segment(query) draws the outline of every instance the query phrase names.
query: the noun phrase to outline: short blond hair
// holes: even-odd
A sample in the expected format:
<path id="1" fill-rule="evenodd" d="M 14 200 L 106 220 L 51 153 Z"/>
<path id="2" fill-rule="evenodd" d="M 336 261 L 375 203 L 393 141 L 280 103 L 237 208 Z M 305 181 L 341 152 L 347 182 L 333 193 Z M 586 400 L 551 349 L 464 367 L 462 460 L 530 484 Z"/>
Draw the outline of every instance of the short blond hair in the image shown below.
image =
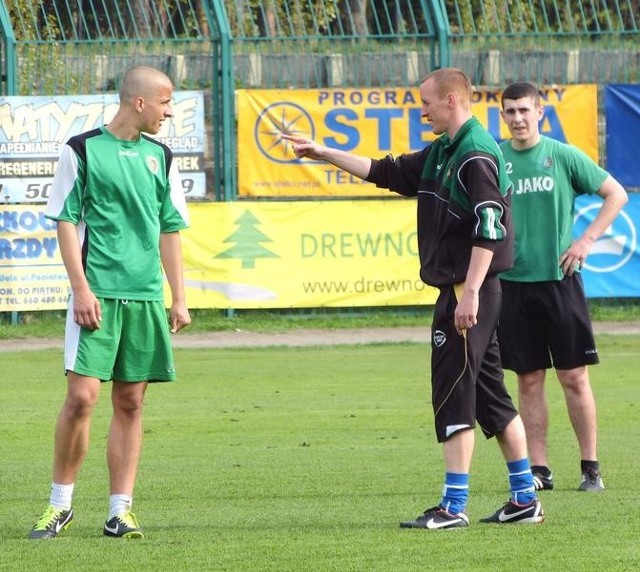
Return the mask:
<path id="1" fill-rule="evenodd" d="M 430 73 L 423 79 L 423 83 L 428 80 L 433 80 L 438 95 L 442 98 L 451 92 L 456 93 L 462 102 L 470 103 L 472 96 L 473 88 L 470 80 L 466 74 L 460 69 L 451 67 L 441 68 Z"/>

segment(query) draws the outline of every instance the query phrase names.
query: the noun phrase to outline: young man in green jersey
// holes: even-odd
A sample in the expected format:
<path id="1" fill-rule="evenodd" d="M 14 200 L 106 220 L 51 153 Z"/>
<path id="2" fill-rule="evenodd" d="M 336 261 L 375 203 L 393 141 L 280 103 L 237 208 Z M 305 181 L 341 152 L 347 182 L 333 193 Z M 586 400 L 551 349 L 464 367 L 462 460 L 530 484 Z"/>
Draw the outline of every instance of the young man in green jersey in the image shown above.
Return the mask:
<path id="1" fill-rule="evenodd" d="M 540 135 L 539 124 L 544 114 L 537 88 L 530 83 L 518 82 L 510 85 L 503 91 L 501 114 L 513 138 L 501 144 L 509 175 L 513 183 L 512 204 L 515 232 L 515 255 L 513 268 L 501 273 L 503 303 L 498 331 L 503 366 L 516 372 L 519 386 L 519 407 L 525 425 L 529 450 L 537 489 L 553 489 L 553 479 L 547 456 L 548 415 L 544 387 L 546 370 L 554 366 L 564 392 L 570 419 L 580 447 L 582 478 L 578 489 L 582 491 L 604 491 L 597 454 L 596 406 L 589 379 L 587 366 L 599 362 L 580 271 L 595 242 L 613 221 L 627 200 L 626 192 L 615 179 L 577 148 Z M 604 200 L 598 214 L 580 237 L 573 242 L 574 200 L 578 194 L 599 194 Z"/>
<path id="2" fill-rule="evenodd" d="M 143 538 L 143 532 L 131 510 L 134 486 L 142 443 L 142 413 L 145 391 L 149 382 L 171 381 L 176 378 L 170 336 L 190 323 L 183 285 L 180 231 L 188 226 L 188 213 L 179 174 L 169 148 L 144 134 L 157 134 L 165 120 L 172 116 L 173 85 L 168 77 L 154 68 L 136 67 L 124 74 L 119 93 L 120 105 L 110 124 L 73 137 L 63 146 L 45 215 L 56 221 L 60 251 L 71 285 L 65 334 L 64 367 L 67 379 L 67 394 L 56 424 L 52 488 L 48 507 L 30 532 L 30 539 L 51 539 L 70 526 L 73 519 L 72 498 L 75 480 L 88 449 L 91 415 L 99 395 L 101 382 L 112 381 L 111 396 L 113 411 L 106 449 L 110 483 L 109 513 L 102 532 L 109 537 Z M 162 268 L 165 272 L 172 298 L 168 321 L 164 305 Z"/>
<path id="3" fill-rule="evenodd" d="M 501 298 L 498 272 L 511 266 L 513 239 L 508 193 L 510 185 L 502 156 L 494 139 L 471 113 L 472 86 L 466 74 L 454 68 L 443 68 L 428 75 L 421 84 L 422 116 L 430 122 L 437 139 L 421 151 L 376 160 L 329 148 L 299 137 L 282 135 L 293 144 L 296 156 L 328 162 L 356 176 L 403 195 L 417 198 L 418 222 L 418 244 L 422 281 L 439 289 L 432 327 L 431 383 L 437 441 L 443 444 L 445 467 L 444 489 L 439 503 L 416 518 L 400 523 L 401 528 L 450 529 L 469 526 L 466 510 L 469 490 L 469 473 L 475 441 L 475 428 L 479 425 L 487 438 L 495 436 L 507 463 L 511 495 L 509 501 L 494 514 L 481 521 L 495 523 L 540 523 L 545 515 L 536 495 L 528 458 L 523 424 L 505 387 L 497 343 L 496 330 Z"/>

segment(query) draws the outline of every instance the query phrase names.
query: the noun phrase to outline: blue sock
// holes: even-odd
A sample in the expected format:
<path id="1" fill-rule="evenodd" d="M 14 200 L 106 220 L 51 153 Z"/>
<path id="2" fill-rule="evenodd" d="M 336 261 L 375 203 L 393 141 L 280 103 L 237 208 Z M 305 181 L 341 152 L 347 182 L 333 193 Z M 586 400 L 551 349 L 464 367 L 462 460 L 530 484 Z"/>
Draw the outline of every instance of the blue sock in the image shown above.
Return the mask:
<path id="1" fill-rule="evenodd" d="M 509 471 L 509 481 L 511 496 L 511 500 L 516 503 L 523 505 L 528 504 L 537 498 L 529 461 L 527 457 L 513 462 L 507 462 L 507 466 Z"/>
<path id="2" fill-rule="evenodd" d="M 440 506 L 446 510 L 451 514 L 457 514 L 463 511 L 466 507 L 469 490 L 469 473 L 454 473 L 446 472 L 445 477 L 445 483 L 443 489 L 443 495 Z"/>

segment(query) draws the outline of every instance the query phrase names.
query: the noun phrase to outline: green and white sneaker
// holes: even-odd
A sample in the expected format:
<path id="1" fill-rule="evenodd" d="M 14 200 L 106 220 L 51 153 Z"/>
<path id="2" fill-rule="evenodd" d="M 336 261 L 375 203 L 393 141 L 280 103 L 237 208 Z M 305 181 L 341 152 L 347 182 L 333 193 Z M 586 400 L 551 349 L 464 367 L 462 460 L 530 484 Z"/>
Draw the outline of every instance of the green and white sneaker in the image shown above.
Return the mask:
<path id="1" fill-rule="evenodd" d="M 73 520 L 74 514 L 72 509 L 67 510 L 57 509 L 49 504 L 42 516 L 35 524 L 29 535 L 29 539 L 49 539 L 54 538 L 71 526 Z"/>
<path id="2" fill-rule="evenodd" d="M 139 539 L 144 538 L 144 533 L 139 525 L 136 517 L 130 510 L 124 513 L 116 515 L 105 523 L 103 531 L 105 536 L 132 539 Z"/>

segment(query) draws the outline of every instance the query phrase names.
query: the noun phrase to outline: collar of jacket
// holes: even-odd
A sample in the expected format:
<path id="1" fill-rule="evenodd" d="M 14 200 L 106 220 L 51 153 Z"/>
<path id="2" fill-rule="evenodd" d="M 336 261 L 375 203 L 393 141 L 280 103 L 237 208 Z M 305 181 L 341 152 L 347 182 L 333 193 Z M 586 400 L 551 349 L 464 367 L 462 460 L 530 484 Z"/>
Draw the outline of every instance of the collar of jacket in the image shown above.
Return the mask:
<path id="1" fill-rule="evenodd" d="M 466 121 L 460 128 L 457 132 L 453 139 L 450 139 L 447 133 L 442 136 L 442 144 L 446 152 L 450 152 L 467 133 L 472 129 L 479 125 L 479 121 L 473 116 Z"/>

